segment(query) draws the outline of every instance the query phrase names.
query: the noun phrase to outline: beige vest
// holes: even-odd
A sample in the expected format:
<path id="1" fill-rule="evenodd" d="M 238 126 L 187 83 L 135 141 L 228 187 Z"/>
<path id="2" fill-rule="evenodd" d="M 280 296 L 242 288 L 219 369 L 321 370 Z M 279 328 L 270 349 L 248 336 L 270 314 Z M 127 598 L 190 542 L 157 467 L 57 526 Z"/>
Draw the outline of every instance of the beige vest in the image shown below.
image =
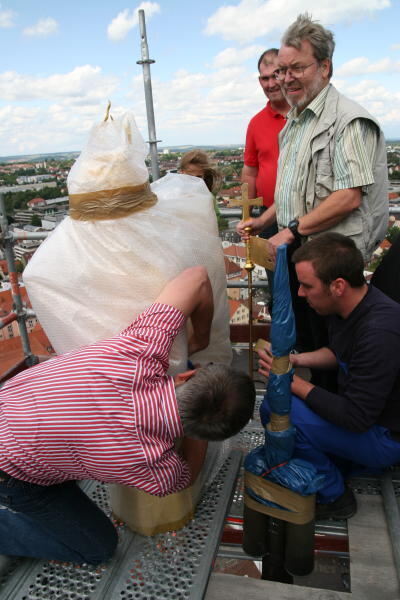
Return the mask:
<path id="1" fill-rule="evenodd" d="M 309 213 L 328 197 L 333 191 L 333 185 L 334 177 L 332 156 L 334 156 L 336 141 L 349 123 L 357 118 L 365 118 L 374 123 L 378 131 L 378 139 L 373 168 L 374 182 L 363 190 L 363 196 L 361 205 L 338 224 L 328 230 L 337 232 L 352 238 L 362 253 L 365 260 L 369 259 L 373 251 L 384 238 L 388 227 L 389 213 L 388 190 L 388 181 L 385 140 L 378 123 L 369 113 L 358 104 L 339 93 L 334 87 L 330 86 L 322 113 L 311 140 L 311 160 L 308 166 L 308 171 L 304 177 L 304 192 L 302 205 L 297 207 L 299 216 Z"/>

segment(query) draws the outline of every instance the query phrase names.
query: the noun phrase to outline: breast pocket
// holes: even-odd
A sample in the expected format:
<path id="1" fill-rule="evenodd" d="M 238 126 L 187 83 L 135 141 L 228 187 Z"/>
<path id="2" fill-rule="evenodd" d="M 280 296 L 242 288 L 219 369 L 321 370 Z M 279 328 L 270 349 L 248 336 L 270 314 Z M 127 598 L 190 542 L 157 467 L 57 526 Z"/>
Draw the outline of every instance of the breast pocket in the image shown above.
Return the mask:
<path id="1" fill-rule="evenodd" d="M 322 199 L 326 197 L 332 193 L 333 187 L 333 182 L 334 178 L 331 159 L 327 158 L 320 158 L 317 163 L 316 169 L 315 180 L 315 194 L 318 199 Z"/>

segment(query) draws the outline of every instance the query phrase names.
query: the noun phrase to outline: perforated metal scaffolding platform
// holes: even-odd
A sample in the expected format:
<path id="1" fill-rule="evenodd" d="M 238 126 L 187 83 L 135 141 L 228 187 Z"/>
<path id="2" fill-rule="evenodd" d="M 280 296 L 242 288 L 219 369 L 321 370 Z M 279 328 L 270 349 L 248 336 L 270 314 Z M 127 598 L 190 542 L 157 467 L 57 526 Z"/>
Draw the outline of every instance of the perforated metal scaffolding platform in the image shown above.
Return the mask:
<path id="1" fill-rule="evenodd" d="M 203 598 L 221 535 L 226 513 L 230 505 L 242 456 L 240 451 L 236 450 L 230 453 L 211 484 L 206 488 L 192 521 L 180 531 L 149 537 L 133 534 L 123 525 L 117 525 L 120 539 L 117 551 L 111 562 L 101 567 L 64 565 L 41 560 L 3 558 L 0 575 L 0 597 L 5 600 L 83 600 L 118 599 L 122 600 L 151 599 L 198 599 Z M 107 486 L 96 482 L 86 482 L 83 489 L 107 514 L 111 514 Z"/>
<path id="2" fill-rule="evenodd" d="M 349 523 L 351 582 L 347 593 L 323 589 L 318 577 L 309 579 L 299 578 L 293 586 L 232 575 L 212 573 L 227 513 L 233 518 L 242 516 L 243 502 L 243 483 L 240 468 L 243 454 L 263 442 L 264 434 L 261 426 L 254 421 L 233 440 L 234 449 L 230 452 L 211 483 L 207 486 L 192 521 L 180 531 L 163 534 L 150 538 L 131 533 L 124 524 L 117 524 L 120 540 L 116 554 L 108 564 L 98 567 L 61 564 L 50 561 L 0 557 L 0 600 L 184 600 L 220 600 L 242 598 L 244 593 L 254 600 L 322 599 L 341 600 L 346 598 L 358 600 L 397 600 L 400 596 L 384 512 L 379 478 L 357 478 L 351 484 L 359 496 L 360 511 Z M 107 514 L 111 514 L 107 486 L 91 481 L 83 483 L 83 489 Z M 346 536 L 347 530 L 345 522 L 318 524 L 317 535 Z M 253 560 L 243 554 L 239 546 L 228 549 L 227 556 Z M 396 470 L 392 474 L 396 496 L 400 493 L 400 474 Z M 370 538 L 370 530 L 374 537 L 373 544 Z M 367 525 L 371 519 L 371 530 Z M 375 547 L 379 554 L 374 556 Z"/>

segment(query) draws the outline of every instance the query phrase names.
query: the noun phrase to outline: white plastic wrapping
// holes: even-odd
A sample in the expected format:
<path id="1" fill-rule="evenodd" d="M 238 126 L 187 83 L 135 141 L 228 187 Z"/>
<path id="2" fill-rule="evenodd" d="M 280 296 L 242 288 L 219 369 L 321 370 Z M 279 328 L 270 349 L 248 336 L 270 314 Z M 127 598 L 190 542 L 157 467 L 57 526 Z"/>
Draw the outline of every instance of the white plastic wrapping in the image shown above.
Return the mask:
<path id="1" fill-rule="evenodd" d="M 144 143 L 131 116 L 101 123 L 92 129 L 87 146 L 71 170 L 68 180 L 72 218 L 68 216 L 40 246 L 25 269 L 23 277 L 34 310 L 56 352 L 60 354 L 117 334 L 127 326 L 156 299 L 166 282 L 190 266 L 203 265 L 207 268 L 214 295 L 214 316 L 209 347 L 191 358 L 195 363 L 220 362 L 227 364 L 231 363 L 231 347 L 229 337 L 229 316 L 223 255 L 218 232 L 212 197 L 203 180 L 187 175 L 170 174 L 151 185 L 153 194 L 148 190 Z M 135 530 L 147 534 L 163 531 L 170 526 L 182 526 L 191 516 L 202 486 L 212 470 L 224 454 L 222 445 L 216 443 L 208 453 L 202 475 L 193 487 L 163 498 L 157 498 L 133 488 L 113 486 L 112 509 Z M 182 331 L 175 341 L 170 356 L 170 373 L 174 374 L 187 369 L 187 349 L 186 332 Z M 145 526 L 141 522 L 143 513 L 147 515 Z"/>
<path id="2" fill-rule="evenodd" d="M 195 265 L 206 265 L 214 293 L 215 311 L 209 348 L 194 356 L 194 361 L 230 363 L 231 355 L 226 280 L 223 257 L 211 195 L 202 180 L 188 175 L 170 174 L 152 184 L 152 190 L 159 199 L 154 206 L 119 219 L 94 221 L 77 221 L 67 217 L 40 246 L 25 269 L 23 277 L 34 310 L 56 352 L 62 353 L 116 334 L 132 322 L 139 313 L 152 303 L 167 281 L 186 268 Z M 186 368 L 186 342 L 183 332 L 175 342 L 171 356 L 170 372 L 175 373 Z"/>
<path id="3" fill-rule="evenodd" d="M 70 195 L 87 193 L 143 184 L 148 181 L 148 172 L 144 162 L 147 154 L 147 148 L 137 128 L 133 115 L 126 113 L 122 117 L 101 122 L 94 125 L 90 132 L 88 142 L 71 169 L 68 178 L 68 190 Z"/>

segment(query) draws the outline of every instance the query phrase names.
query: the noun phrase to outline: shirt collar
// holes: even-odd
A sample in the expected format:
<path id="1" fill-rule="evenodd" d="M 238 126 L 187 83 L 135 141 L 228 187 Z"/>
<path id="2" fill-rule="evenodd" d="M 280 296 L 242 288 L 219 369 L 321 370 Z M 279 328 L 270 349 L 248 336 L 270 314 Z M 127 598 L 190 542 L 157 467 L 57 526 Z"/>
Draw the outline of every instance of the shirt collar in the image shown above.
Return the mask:
<path id="1" fill-rule="evenodd" d="M 280 113 L 274 110 L 271 105 L 270 101 L 269 100 L 266 106 L 266 109 L 273 118 L 281 118 L 285 119 L 287 117 L 285 117 Z"/>

